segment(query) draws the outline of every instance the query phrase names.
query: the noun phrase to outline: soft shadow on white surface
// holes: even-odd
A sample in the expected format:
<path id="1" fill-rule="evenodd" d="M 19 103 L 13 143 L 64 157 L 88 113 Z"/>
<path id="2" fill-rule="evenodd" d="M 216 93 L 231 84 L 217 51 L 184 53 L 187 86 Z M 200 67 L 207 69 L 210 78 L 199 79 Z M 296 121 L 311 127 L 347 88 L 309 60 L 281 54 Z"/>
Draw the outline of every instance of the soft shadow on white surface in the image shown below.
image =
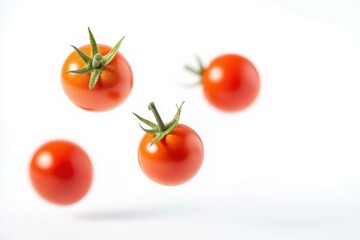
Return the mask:
<path id="1" fill-rule="evenodd" d="M 329 240 L 356 240 L 360 238 L 360 214 L 360 209 L 354 204 L 347 205 L 322 203 L 294 204 L 274 202 L 244 201 L 233 199 L 215 199 L 199 203 L 183 203 L 179 202 L 160 205 L 132 206 L 120 208 L 107 208 L 95 210 L 82 210 L 76 213 L 72 212 L 45 215 L 34 213 L 25 215 L 21 214 L 4 216 L 0 216 L 0 236 L 11 239 L 23 239 L 27 236 L 31 236 L 38 240 L 47 239 L 51 236 L 53 240 L 68 238 L 75 239 L 99 239 L 99 236 L 109 239 L 229 239 L 280 240 L 284 239 Z"/>
<path id="2" fill-rule="evenodd" d="M 185 216 L 197 216 L 208 213 L 203 207 L 197 206 L 192 206 L 174 205 L 172 206 L 156 206 L 136 207 L 117 209 L 109 209 L 111 208 L 104 209 L 85 211 L 80 213 L 74 214 L 74 220 L 95 221 L 120 221 L 143 220 L 154 220 L 164 218 L 173 218 Z"/>

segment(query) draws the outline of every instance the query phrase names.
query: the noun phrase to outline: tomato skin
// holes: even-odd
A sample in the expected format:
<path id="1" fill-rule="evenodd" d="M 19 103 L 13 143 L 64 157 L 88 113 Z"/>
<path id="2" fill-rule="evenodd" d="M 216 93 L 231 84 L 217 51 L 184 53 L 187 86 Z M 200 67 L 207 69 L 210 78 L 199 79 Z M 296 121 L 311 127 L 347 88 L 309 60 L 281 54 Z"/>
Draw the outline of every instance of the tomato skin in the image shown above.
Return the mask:
<path id="1" fill-rule="evenodd" d="M 39 195 L 50 202 L 61 205 L 66 205 L 75 203 L 85 196 L 90 188 L 92 182 L 93 172 L 91 162 L 85 151 L 77 145 L 69 141 L 63 140 L 54 140 L 44 144 L 37 149 L 32 158 L 29 168 L 31 183 Z"/>
<path id="2" fill-rule="evenodd" d="M 250 106 L 256 100 L 260 86 L 260 78 L 256 68 L 249 60 L 242 56 L 235 54 L 226 54 L 215 58 L 203 72 L 202 75 L 203 91 L 206 98 L 212 105 L 221 110 L 231 112 L 242 110 Z"/>
<path id="3" fill-rule="evenodd" d="M 160 184 L 169 186 L 178 185 L 186 182 L 196 175 L 202 164 L 204 156 L 204 151 L 203 144 L 200 138 L 194 130 L 187 126 L 179 123 L 174 130 L 159 141 L 150 146 L 150 143 L 154 140 L 154 135 L 146 133 L 140 143 L 138 151 L 138 158 L 140 167 L 147 177 Z"/>
<path id="4" fill-rule="evenodd" d="M 104 111 L 112 109 L 123 103 L 129 96 L 133 86 L 133 75 L 131 67 L 123 55 L 119 51 L 115 56 L 113 60 L 107 65 L 102 70 L 98 81 L 93 89 L 89 90 L 90 73 L 86 74 L 81 74 L 69 73 L 70 70 L 75 70 L 80 69 L 86 65 L 76 51 L 73 51 L 66 59 L 63 65 L 61 75 L 61 82 L 64 91 L 68 97 L 74 104 L 83 109 L 91 111 Z M 111 49 L 111 47 L 103 44 L 98 44 L 99 53 L 103 56 L 107 54 Z M 89 44 L 78 48 L 87 55 L 91 57 L 91 48 Z"/>

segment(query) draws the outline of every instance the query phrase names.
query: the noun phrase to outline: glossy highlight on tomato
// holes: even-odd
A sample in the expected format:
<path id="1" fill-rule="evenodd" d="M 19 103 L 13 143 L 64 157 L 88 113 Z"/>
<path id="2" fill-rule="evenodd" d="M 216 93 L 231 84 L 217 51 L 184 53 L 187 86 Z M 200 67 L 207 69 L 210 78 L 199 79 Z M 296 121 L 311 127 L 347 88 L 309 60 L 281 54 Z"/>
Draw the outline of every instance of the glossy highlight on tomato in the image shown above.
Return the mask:
<path id="1" fill-rule="evenodd" d="M 197 133 L 191 128 L 185 125 L 178 123 L 182 105 L 178 107 L 178 111 L 171 122 L 164 124 L 153 103 L 149 103 L 149 109 L 154 113 L 157 123 L 156 124 L 135 114 L 138 119 L 150 127 L 152 128 L 150 129 L 141 128 L 146 132 L 140 142 L 138 150 L 138 159 L 140 167 L 146 176 L 155 182 L 164 185 L 172 186 L 182 184 L 188 181 L 194 177 L 200 169 L 202 165 L 204 156 L 204 147 L 201 139 Z"/>
<path id="2" fill-rule="evenodd" d="M 90 39 L 91 43 L 78 48 L 74 47 L 75 50 L 71 52 L 69 56 L 65 59 L 61 72 L 61 81 L 62 87 L 66 95 L 74 104 L 83 109 L 91 111 L 104 111 L 113 109 L 123 103 L 130 95 L 133 85 L 133 75 L 131 67 L 127 60 L 121 53 L 117 51 L 123 39 L 121 39 L 114 48 L 103 44 L 97 44 L 94 39 L 89 28 Z"/>
<path id="3" fill-rule="evenodd" d="M 204 94 L 209 103 L 218 109 L 227 112 L 234 112 L 243 110 L 249 107 L 256 99 L 258 95 L 260 87 L 260 79 L 259 74 L 255 66 L 246 58 L 237 54 L 226 54 L 214 58 L 207 67 L 204 67 L 199 60 L 199 69 L 197 70 L 187 66 L 187 69 L 199 75 L 200 76 Z"/>
<path id="4" fill-rule="evenodd" d="M 39 147 L 33 155 L 31 161 L 29 168 L 29 171 L 31 182 L 34 188 L 39 195 L 48 201 L 55 204 L 64 205 L 72 204 L 83 198 L 89 190 L 92 182 L 93 176 L 92 164 L 88 155 L 81 147 L 74 143 L 66 140 L 54 140 L 45 143 Z"/>

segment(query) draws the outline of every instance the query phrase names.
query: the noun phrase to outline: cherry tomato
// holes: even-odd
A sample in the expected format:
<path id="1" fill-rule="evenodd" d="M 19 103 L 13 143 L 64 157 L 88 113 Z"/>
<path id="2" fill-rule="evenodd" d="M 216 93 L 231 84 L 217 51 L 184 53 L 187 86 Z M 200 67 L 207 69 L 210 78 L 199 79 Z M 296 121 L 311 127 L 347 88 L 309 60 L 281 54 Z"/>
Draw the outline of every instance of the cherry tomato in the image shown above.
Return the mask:
<path id="1" fill-rule="evenodd" d="M 96 43 L 89 29 L 90 40 L 91 44 L 83 46 L 79 48 L 73 47 L 76 49 L 65 59 L 61 73 L 61 81 L 63 89 L 67 96 L 74 104 L 83 109 L 93 111 L 103 111 L 112 109 L 118 106 L 126 100 L 130 94 L 133 86 L 133 77 L 132 70 L 128 62 L 122 54 L 117 51 L 121 43 L 122 39 L 112 48 L 106 45 Z"/>
<path id="2" fill-rule="evenodd" d="M 255 100 L 259 92 L 260 84 L 260 78 L 257 70 L 253 64 L 245 57 L 235 54 L 228 54 L 215 57 L 207 67 L 203 67 L 200 61 L 199 62 L 200 70 L 195 70 L 190 67 L 186 67 L 190 70 L 200 75 L 204 94 L 207 100 L 215 107 L 220 110 L 229 112 L 240 111 L 250 106 Z"/>
<path id="3" fill-rule="evenodd" d="M 93 173 L 91 162 L 85 151 L 79 146 L 69 141 L 63 140 L 54 140 L 44 144 L 37 149 L 32 158 L 29 169 L 31 183 L 39 195 L 50 202 L 61 205 L 66 205 L 75 203 L 85 196 L 91 186 Z"/>
<path id="4" fill-rule="evenodd" d="M 138 159 L 140 167 L 147 177 L 160 184 L 165 185 L 178 185 L 186 182 L 195 176 L 202 164 L 204 156 L 204 149 L 202 141 L 196 132 L 188 126 L 178 123 L 180 115 L 181 107 L 178 110 L 177 114 L 169 124 L 163 124 L 161 119 L 157 112 L 154 104 L 150 103 L 149 108 L 155 113 L 158 125 L 155 124 L 136 115 L 141 121 L 153 128 L 154 129 L 148 130 L 143 128 L 146 132 L 139 145 L 138 152 Z"/>

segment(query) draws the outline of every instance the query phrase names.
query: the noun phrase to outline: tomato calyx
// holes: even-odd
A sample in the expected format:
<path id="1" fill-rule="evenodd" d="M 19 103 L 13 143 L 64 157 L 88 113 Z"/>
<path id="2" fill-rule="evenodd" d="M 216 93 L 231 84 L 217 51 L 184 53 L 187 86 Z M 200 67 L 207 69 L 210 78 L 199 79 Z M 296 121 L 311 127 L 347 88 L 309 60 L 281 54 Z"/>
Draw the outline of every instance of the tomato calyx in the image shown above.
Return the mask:
<path id="1" fill-rule="evenodd" d="M 190 72 L 194 74 L 199 76 L 200 79 L 198 81 L 191 84 L 185 86 L 192 87 L 197 86 L 202 84 L 202 75 L 204 71 L 204 66 L 199 56 L 197 55 L 194 57 L 196 58 L 197 66 L 195 67 L 189 65 L 185 65 L 184 68 Z"/>
<path id="2" fill-rule="evenodd" d="M 116 55 L 124 37 L 121 38 L 110 51 L 110 52 L 103 56 L 99 53 L 97 44 L 95 39 L 89 27 L 88 30 L 91 49 L 91 56 L 88 56 L 78 48 L 72 45 L 71 45 L 81 58 L 86 64 L 83 68 L 76 70 L 69 71 L 68 73 L 80 74 L 84 74 L 91 73 L 89 85 L 89 90 L 94 88 L 99 78 L 102 69 L 110 63 Z"/>
<path id="3" fill-rule="evenodd" d="M 157 124 L 140 116 L 135 113 L 133 113 L 139 120 L 150 127 L 150 129 L 147 129 L 143 127 L 139 122 L 139 124 L 142 130 L 143 130 L 147 133 L 153 135 L 155 135 L 155 137 L 151 143 L 151 145 L 159 141 L 174 130 L 178 124 L 180 117 L 182 107 L 184 103 L 183 101 L 180 106 L 176 105 L 177 109 L 178 109 L 176 113 L 171 121 L 165 124 L 164 123 L 160 115 L 157 110 L 155 105 L 154 102 L 150 102 L 148 106 L 148 109 L 153 113 L 156 120 Z"/>

